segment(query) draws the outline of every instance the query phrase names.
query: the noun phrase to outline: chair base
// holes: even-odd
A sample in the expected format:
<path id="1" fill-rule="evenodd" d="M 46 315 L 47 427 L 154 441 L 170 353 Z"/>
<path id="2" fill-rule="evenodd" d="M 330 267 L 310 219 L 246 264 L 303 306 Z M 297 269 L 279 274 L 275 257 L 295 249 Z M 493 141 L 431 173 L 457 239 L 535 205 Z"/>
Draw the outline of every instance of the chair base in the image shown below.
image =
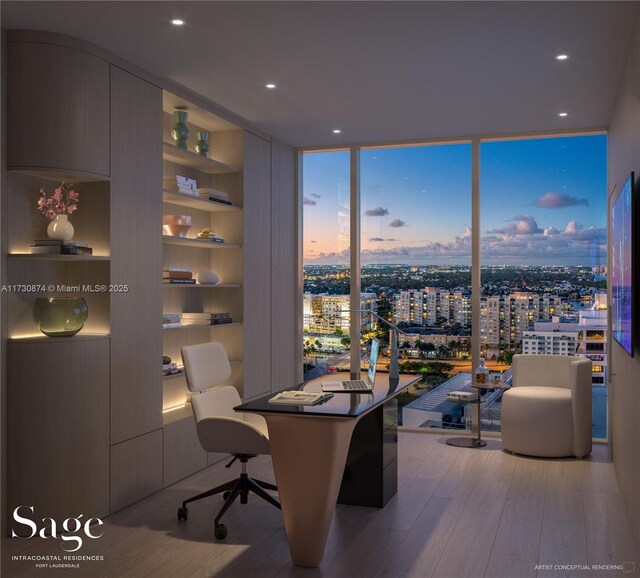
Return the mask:
<path id="1" fill-rule="evenodd" d="M 224 493 L 225 502 L 214 521 L 214 534 L 216 538 L 220 540 L 225 538 L 227 534 L 227 528 L 220 521 L 233 502 L 240 496 L 240 504 L 248 504 L 248 493 L 252 492 L 277 508 L 281 509 L 280 503 L 264 490 L 277 491 L 277 486 L 266 482 L 249 477 L 246 471 L 246 462 L 249 456 L 235 456 L 242 462 L 242 472 L 240 477 L 183 501 L 182 506 L 178 509 L 177 516 L 179 520 L 188 520 L 188 503 L 209 497 L 220 493 Z"/>

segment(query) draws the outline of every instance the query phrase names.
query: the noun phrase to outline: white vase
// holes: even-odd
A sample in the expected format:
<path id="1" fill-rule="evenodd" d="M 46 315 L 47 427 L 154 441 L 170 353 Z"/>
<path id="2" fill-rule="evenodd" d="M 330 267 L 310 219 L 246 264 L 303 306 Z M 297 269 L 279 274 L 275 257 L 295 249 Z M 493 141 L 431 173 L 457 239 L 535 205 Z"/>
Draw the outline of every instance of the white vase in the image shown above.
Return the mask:
<path id="1" fill-rule="evenodd" d="M 50 223 L 47 228 L 47 234 L 50 239 L 63 240 L 68 241 L 72 239 L 74 234 L 74 228 L 68 219 L 68 215 L 64 214 L 56 216 Z"/>

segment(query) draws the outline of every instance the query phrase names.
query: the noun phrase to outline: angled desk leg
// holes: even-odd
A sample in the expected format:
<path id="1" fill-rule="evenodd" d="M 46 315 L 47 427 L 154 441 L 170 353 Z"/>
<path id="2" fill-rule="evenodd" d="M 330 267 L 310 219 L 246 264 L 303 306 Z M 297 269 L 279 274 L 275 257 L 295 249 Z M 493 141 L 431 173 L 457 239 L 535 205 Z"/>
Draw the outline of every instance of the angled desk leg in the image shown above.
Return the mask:
<path id="1" fill-rule="evenodd" d="M 292 562 L 297 566 L 317 567 L 322 559 L 336 504 L 352 433 L 357 422 L 354 418 L 315 417 L 308 415 L 262 414 L 267 422 L 274 470 Z"/>

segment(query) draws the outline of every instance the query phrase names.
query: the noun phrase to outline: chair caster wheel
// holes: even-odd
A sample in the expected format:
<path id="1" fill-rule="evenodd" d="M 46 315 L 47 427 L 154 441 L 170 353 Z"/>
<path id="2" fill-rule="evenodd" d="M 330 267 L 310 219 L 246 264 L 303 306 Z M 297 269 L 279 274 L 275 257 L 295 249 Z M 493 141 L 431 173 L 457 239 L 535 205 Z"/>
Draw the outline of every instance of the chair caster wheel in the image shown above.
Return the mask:
<path id="1" fill-rule="evenodd" d="M 188 518 L 188 508 L 186 507 L 179 507 L 177 513 L 178 520 L 185 520 L 185 522 Z"/>
<path id="2" fill-rule="evenodd" d="M 223 498 L 225 502 L 230 496 L 231 494 L 231 491 L 226 491 L 223 494 Z"/>
<path id="3" fill-rule="evenodd" d="M 220 524 L 215 526 L 214 531 L 214 535 L 217 540 L 222 540 L 226 538 L 227 534 L 227 528 L 224 524 Z"/>

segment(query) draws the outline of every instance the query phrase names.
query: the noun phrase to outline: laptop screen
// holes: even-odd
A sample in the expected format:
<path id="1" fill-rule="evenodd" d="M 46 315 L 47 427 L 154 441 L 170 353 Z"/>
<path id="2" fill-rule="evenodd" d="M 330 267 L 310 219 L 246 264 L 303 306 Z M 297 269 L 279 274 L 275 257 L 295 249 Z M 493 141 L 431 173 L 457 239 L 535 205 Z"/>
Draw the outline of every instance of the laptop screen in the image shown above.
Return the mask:
<path id="1" fill-rule="evenodd" d="M 372 339 L 370 357 L 368 371 L 368 381 L 373 385 L 375 380 L 375 376 L 378 356 L 379 345 L 379 341 L 376 339 Z"/>

